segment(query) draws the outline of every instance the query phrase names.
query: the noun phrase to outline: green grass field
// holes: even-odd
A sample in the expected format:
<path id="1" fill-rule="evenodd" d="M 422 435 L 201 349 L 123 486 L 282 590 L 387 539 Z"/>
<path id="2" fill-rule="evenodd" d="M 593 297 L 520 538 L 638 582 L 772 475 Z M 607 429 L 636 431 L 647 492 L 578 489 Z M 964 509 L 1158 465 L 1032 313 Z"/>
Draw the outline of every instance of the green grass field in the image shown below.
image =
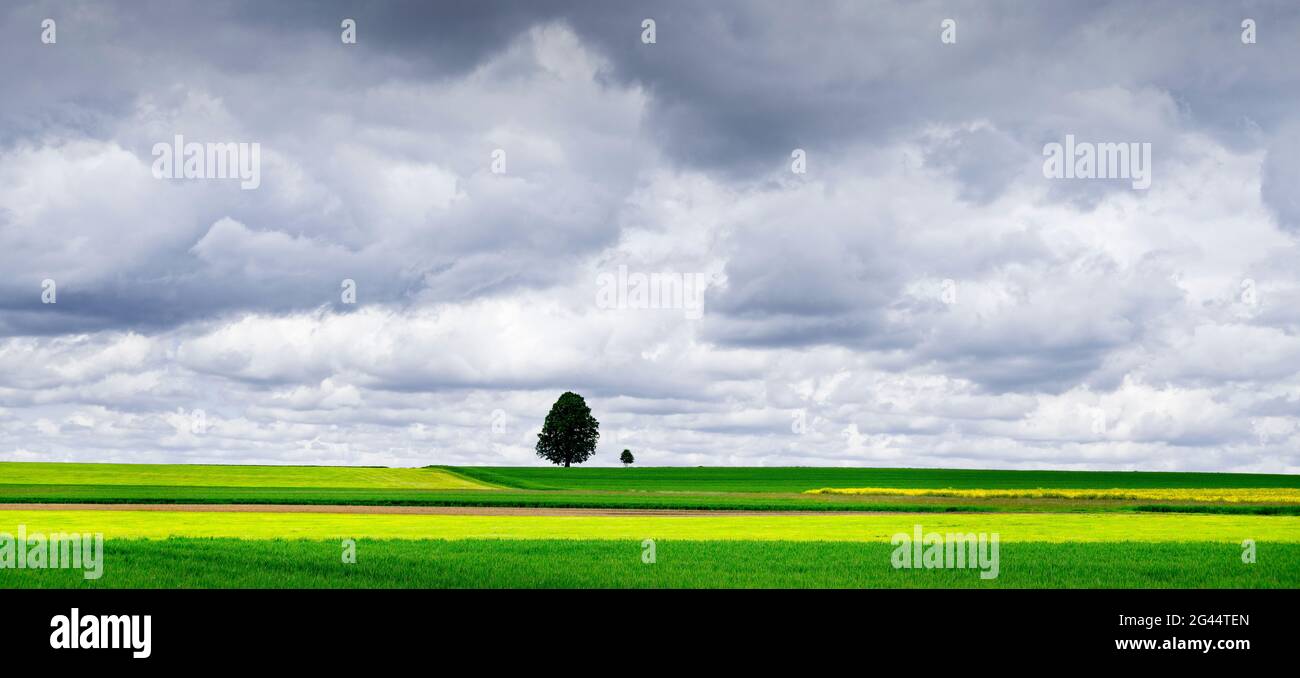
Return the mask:
<path id="1" fill-rule="evenodd" d="M 975 569 L 896 570 L 890 566 L 890 543 L 754 541 L 657 541 L 654 564 L 643 563 L 640 541 L 502 540 L 358 541 L 356 564 L 343 564 L 338 541 L 202 539 L 162 540 L 109 540 L 105 547 L 103 577 L 90 582 L 74 570 L 0 570 L 0 586 L 11 588 L 472 588 L 742 588 L 746 587 L 923 588 L 1293 588 L 1300 587 L 1300 543 L 1261 545 L 1257 564 L 1243 565 L 1237 545 L 1206 542 L 1009 543 L 1000 547 L 1000 576 L 982 580 Z"/>
<path id="2" fill-rule="evenodd" d="M 104 533 L 106 540 L 105 578 L 89 584 L 73 571 L 0 569 L 0 587 L 94 586 L 231 587 L 735 587 L 758 586 L 799 587 L 1296 587 L 1300 580 L 1300 504 L 1289 501 L 1256 502 L 1200 501 L 1199 496 L 1238 496 L 1238 492 L 1134 492 L 1119 500 L 1107 492 L 1071 493 L 1058 490 L 1287 489 L 1300 487 L 1299 476 L 1232 474 L 811 468 L 523 468 L 433 467 L 422 469 L 0 463 L 0 503 L 213 504 L 330 504 L 699 510 L 699 515 L 435 515 L 235 511 L 56 510 L 0 509 L 0 540 L 22 527 L 28 533 Z M 918 526 L 930 533 L 998 533 L 1004 557 L 997 580 L 981 580 L 974 571 L 892 569 L 890 538 Z M 805 493 L 827 487 L 926 490 L 918 496 Z M 358 564 L 342 565 L 338 551 L 342 539 L 358 540 Z M 642 564 L 640 543 L 647 537 L 658 544 L 658 562 Z M 1241 561 L 1243 540 L 1257 543 L 1258 562 L 1248 565 Z M 1138 496 L 1179 497 L 1179 501 L 1138 500 Z M 751 513 L 707 514 L 709 509 L 730 509 Z M 764 514 L 772 510 L 802 511 L 795 515 Z M 1260 493 L 1264 496 L 1288 498 L 1291 492 Z"/>
<path id="3" fill-rule="evenodd" d="M 771 468 L 698 467 L 680 468 L 655 467 L 641 468 L 476 467 L 445 467 L 463 476 L 506 487 L 542 490 L 581 490 L 662 492 L 797 493 L 828 487 L 846 487 L 1006 489 L 1059 488 L 1092 489 L 1127 488 L 1300 488 L 1300 475 L 1198 473 L 968 470 L 936 469 L 783 467 Z"/>
<path id="4" fill-rule="evenodd" d="M 990 511 L 1031 512 L 1172 512 L 1256 515 L 1300 515 L 1300 505 L 1273 504 L 1255 505 L 1172 502 L 1154 503 L 1144 500 L 998 499 L 972 498 L 959 500 L 931 497 L 800 495 L 756 493 L 684 493 L 509 490 L 492 491 L 323 488 L 139 486 L 119 485 L 0 485 L 0 503 L 215 504 L 277 504 L 393 506 L 453 506 L 547 508 L 672 509 L 709 510 L 907 512 L 967 512 Z"/>
<path id="5" fill-rule="evenodd" d="M 946 511 L 1079 512 L 1145 511 L 1299 515 L 1300 503 L 1262 502 L 1243 505 L 1176 500 L 1075 500 L 1056 498 L 1013 498 L 806 494 L 809 489 L 862 486 L 928 489 L 959 488 L 988 489 L 1076 488 L 1081 489 L 1204 488 L 1288 488 L 1300 486 L 1296 476 L 1268 475 L 982 471 L 919 469 L 719 468 L 561 468 L 441 467 L 422 469 L 343 467 L 304 467 L 14 463 L 0 462 L 0 503 L 161 503 L 342 504 L 412 506 L 482 506 L 652 509 L 942 512 Z"/>
<path id="6" fill-rule="evenodd" d="M 980 501 L 957 503 L 920 498 L 916 500 L 893 497 L 817 497 L 790 495 L 744 494 L 616 493 L 514 490 L 485 491 L 384 489 L 247 487 L 191 487 L 104 485 L 0 485 L 0 503 L 215 504 L 278 504 L 392 506 L 461 506 L 494 507 L 735 510 L 878 511 L 936 512 L 997 510 L 992 503 Z M 1071 510 L 1069 502 L 1025 502 L 1026 510 Z M 1126 510 L 1137 502 L 1112 502 L 1108 504 L 1079 504 L 1089 510 Z M 1255 509 L 1235 512 L 1258 513 Z"/>

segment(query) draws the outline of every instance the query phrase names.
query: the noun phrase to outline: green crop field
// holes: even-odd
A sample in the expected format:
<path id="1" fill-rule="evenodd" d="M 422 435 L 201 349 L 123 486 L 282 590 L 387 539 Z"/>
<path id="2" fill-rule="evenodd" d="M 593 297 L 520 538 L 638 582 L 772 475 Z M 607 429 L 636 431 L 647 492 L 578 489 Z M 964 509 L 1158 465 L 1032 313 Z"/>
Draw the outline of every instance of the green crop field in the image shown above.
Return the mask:
<path id="1" fill-rule="evenodd" d="M 1290 504 L 1253 505 L 1139 500 L 1085 500 L 1046 498 L 1015 499 L 877 496 L 792 495 L 761 493 L 602 492 L 570 491 L 502 490 L 487 492 L 476 490 L 442 490 L 318 488 L 90 485 L 0 485 L 0 503 L 221 504 L 273 504 L 391 506 L 457 506 L 486 507 L 726 510 L 774 511 L 943 512 L 1008 511 L 1019 512 L 1120 512 L 1145 511 L 1266 515 L 1300 515 L 1300 505 Z"/>
<path id="2" fill-rule="evenodd" d="M 105 576 L 86 582 L 79 571 L 0 568 L 0 587 L 528 587 L 839 587 L 1300 587 L 1300 477 L 1287 475 L 835 468 L 547 468 L 457 467 L 399 468 L 0 463 L 0 520 L 0 563 L 7 534 L 103 533 Z M 997 579 L 983 580 L 973 570 L 894 570 L 889 561 L 894 534 L 912 534 L 916 526 L 929 533 L 998 534 L 1003 558 Z M 366 509 L 213 507 L 208 511 L 143 507 L 137 504 L 357 505 Z M 521 514 L 396 513 L 403 506 L 515 507 Z M 345 540 L 357 541 L 358 563 L 342 564 L 338 551 Z M 603 514 L 546 515 L 536 512 L 569 507 L 606 510 Z M 642 542 L 656 543 L 656 563 L 641 562 Z M 678 515 L 637 513 L 644 509 L 691 509 Z M 1244 563 L 1245 544 L 1255 544 L 1257 562 Z M 45 503 L 87 504 L 86 508 L 35 506 Z M 847 492 L 808 493 L 829 487 Z"/>
<path id="3" fill-rule="evenodd" d="M 780 467 L 774 468 L 701 467 L 679 468 L 655 467 L 639 468 L 482 467 L 446 467 L 464 476 L 507 487 L 544 490 L 658 491 L 685 492 L 763 492 L 796 493 L 828 487 L 1011 489 L 1056 488 L 1093 489 L 1130 488 L 1300 488 L 1300 475 L 1138 472 L 967 470 L 937 469 Z"/>
<path id="4" fill-rule="evenodd" d="M 822 497 L 755 494 L 610 493 L 510 490 L 493 491 L 324 488 L 202 487 L 66 485 L 0 485 L 0 503 L 221 504 L 275 504 L 389 506 L 454 506 L 543 508 L 680 509 L 700 510 L 901 511 L 913 512 L 986 511 L 1017 502 L 994 503 L 981 500 L 958 503 L 927 498 L 869 497 Z M 1137 502 L 1055 502 L 1019 502 L 1028 510 L 1137 510 Z M 1224 506 L 1229 512 L 1255 514 L 1286 512 L 1295 506 L 1242 507 Z"/>
<path id="5" fill-rule="evenodd" d="M 943 512 L 947 511 L 1080 512 L 1145 511 L 1300 515 L 1300 502 L 1263 500 L 1246 505 L 1178 499 L 1072 499 L 1050 496 L 1034 497 L 928 496 L 808 494 L 809 489 L 870 487 L 933 490 L 960 488 L 999 490 L 1033 489 L 1254 488 L 1289 491 L 1300 484 L 1295 476 L 1272 475 L 981 471 L 929 469 L 709 468 L 538 468 L 465 467 L 403 468 L 12 463 L 0 462 L 0 503 L 315 504 L 348 504 L 382 506 L 476 506 L 647 509 Z"/>
<path id="6" fill-rule="evenodd" d="M 105 545 L 103 576 L 89 581 L 76 570 L 0 570 L 0 586 L 11 588 L 516 588 L 684 588 L 799 587 L 872 588 L 1137 588 L 1300 588 L 1300 544 L 1283 543 L 1261 546 L 1258 564 L 1243 565 L 1237 545 L 1208 542 L 1009 543 L 1001 546 L 999 577 L 982 580 L 975 569 L 895 569 L 889 564 L 893 547 L 887 543 L 755 541 L 658 541 L 654 563 L 643 562 L 641 542 L 598 540 L 419 540 L 358 541 L 356 563 L 343 564 L 338 541 L 205 539 L 158 540 L 108 540 Z"/>

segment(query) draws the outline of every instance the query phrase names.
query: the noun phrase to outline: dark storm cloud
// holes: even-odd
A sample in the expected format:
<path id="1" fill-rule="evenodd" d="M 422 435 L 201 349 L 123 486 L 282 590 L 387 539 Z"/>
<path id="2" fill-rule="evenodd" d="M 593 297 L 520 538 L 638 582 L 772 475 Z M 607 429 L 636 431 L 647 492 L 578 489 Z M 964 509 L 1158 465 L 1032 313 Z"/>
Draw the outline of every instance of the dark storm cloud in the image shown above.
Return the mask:
<path id="1" fill-rule="evenodd" d="M 331 163 L 327 146 L 348 142 L 346 137 L 310 134 L 323 116 L 377 119 L 384 128 L 440 134 L 469 134 L 474 127 L 421 128 L 419 112 L 372 108 L 349 95 L 388 81 L 448 83 L 466 77 L 537 25 L 561 21 L 608 64 L 599 76 L 611 85 L 643 88 L 648 96 L 646 126 L 662 158 L 733 181 L 750 182 L 783 170 L 794 147 L 807 148 L 815 172 L 843 160 L 844 150 L 906 138 L 932 126 L 985 125 L 934 140 L 924 162 L 949 173 L 960 185 L 960 198 L 980 205 L 996 200 L 1017 176 L 1036 171 L 1042 144 L 1068 133 L 1145 141 L 1174 121 L 1123 106 L 1146 105 L 1143 99 L 1079 99 L 1077 93 L 1115 86 L 1168 93 L 1185 122 L 1238 144 L 1250 144 L 1249 129 L 1261 130 L 1272 143 L 1263 194 L 1284 225 L 1295 223 L 1293 200 L 1284 189 L 1294 161 L 1288 134 L 1271 135 L 1298 103 L 1298 75 L 1285 64 L 1300 11 L 1283 3 L 1249 6 L 1260 25 L 1261 43 L 1246 50 L 1237 38 L 1240 11 L 1187 12 L 1181 2 L 1137 9 L 1126 3 L 1052 5 L 914 3 L 899 8 L 830 1 L 801 6 L 773 2 L 648 3 L 500 2 L 483 3 L 365 2 L 26 4 L 9 6 L 2 21 L 8 34 L 34 30 L 43 16 L 58 16 L 61 41 L 54 51 L 34 40 L 4 40 L 5 61 L 30 65 L 9 76 L 0 129 L 9 147 L 77 135 L 120 142 L 145 159 L 153 136 L 136 131 L 141 97 L 171 106 L 174 87 L 199 88 L 218 98 L 237 133 L 274 142 L 292 161 L 313 169 Z M 532 257 L 510 255 L 510 244 L 554 257 L 596 251 L 617 236 L 609 226 L 635 176 L 654 167 L 649 157 L 623 155 L 621 167 L 588 171 L 589 181 L 564 185 L 558 175 L 539 175 L 532 191 L 457 204 L 440 218 L 437 242 L 403 242 L 430 252 L 394 271 L 362 270 L 374 301 L 399 301 L 426 284 L 432 297 L 452 299 L 553 282 Z M 291 273 L 272 281 L 281 292 L 264 296 L 231 278 L 197 279 L 184 295 L 150 293 L 150 281 L 184 281 L 202 273 L 188 250 L 212 223 L 231 215 L 255 232 L 273 230 L 343 242 L 355 250 L 379 237 L 366 196 L 347 196 L 349 177 L 344 173 L 321 179 L 348 202 L 328 218 L 282 210 L 251 197 L 244 214 L 210 210 L 184 225 L 195 238 L 155 252 L 148 267 L 103 283 L 143 301 L 125 306 L 111 290 L 80 301 L 81 309 L 66 308 L 69 331 L 119 316 L 124 325 L 162 325 L 220 310 L 311 308 L 323 302 L 317 290 L 334 276 Z M 724 334 L 749 342 L 770 334 L 784 342 L 807 334 L 799 327 L 754 328 L 752 317 L 774 301 L 745 283 L 717 306 L 750 328 Z M 810 326 L 846 337 L 871 333 L 893 294 L 868 294 Z M 1089 210 L 1124 182 L 1050 184 L 1053 194 Z M 357 19 L 360 40 L 340 59 L 339 20 Z M 482 157 L 464 148 L 446 167 L 467 174 Z M 956 17 L 958 44 L 939 45 L 939 20 Z M 507 124 L 523 111 L 494 110 L 479 115 L 484 125 Z M 474 253 L 492 251 L 505 263 L 493 272 L 473 264 Z M 657 21 L 657 44 L 641 44 L 641 19 Z M 23 297 L 31 283 L 7 281 L 6 297 Z M 1163 162 L 1183 151 L 1160 138 L 1157 148 Z M 822 302 L 806 299 L 795 316 L 814 315 Z M 862 277 L 850 268 L 837 267 L 816 275 Z M 567 200 L 565 209 L 539 209 L 539 202 Z M 518 77 L 536 76 L 537 65 L 524 61 Z M 746 252 L 732 264 L 743 282 Z M 13 332 L 26 325 L 21 316 L 6 323 Z M 367 269 L 365 255 L 343 266 Z M 507 64 L 494 77 L 513 77 Z"/>
<path id="2" fill-rule="evenodd" d="M 0 17 L 0 415 L 3 454 L 182 458 L 424 463 L 428 447 L 459 461 L 528 462 L 531 426 L 560 389 L 580 388 L 649 459 L 661 463 L 929 463 L 1295 469 L 1294 378 L 1300 367 L 1296 242 L 1300 8 L 1292 3 L 718 1 L 306 2 L 9 2 Z M 260 142 L 261 187 L 153 179 L 151 148 L 178 133 L 193 141 Z M 617 265 L 712 276 L 699 321 L 672 310 L 596 308 L 591 280 Z M 1125 180 L 1055 181 L 1042 176 L 1043 146 L 1064 139 L 1152 144 L 1153 190 L 1136 192 Z M 218 434 L 201 440 L 175 429 L 176 409 L 208 408 Z M 496 409 L 517 421 L 511 435 L 486 440 L 481 427 Z M 1108 415 L 1114 429 L 1100 439 L 1088 428 L 1094 409 Z M 42 18 L 58 19 L 57 46 L 38 42 Z M 791 440 L 791 412 L 807 410 L 807 434 Z M 340 44 L 342 19 L 357 20 L 357 45 Z M 790 173 L 792 149 L 807 150 L 808 174 Z M 1257 21 L 1259 43 L 1242 45 L 1240 21 Z M 340 303 L 342 280 L 357 283 L 358 306 Z M 944 18 L 957 20 L 957 44 L 939 42 Z M 41 304 L 43 280 L 57 281 L 58 304 Z M 488 170 L 495 149 L 509 153 L 504 176 Z M 645 18 L 656 21 L 656 44 L 640 41 Z"/>
<path id="3" fill-rule="evenodd" d="M 104 189 L 93 195 L 29 196 L 17 191 L 1 213 L 7 236 L 21 245 L 8 251 L 13 275 L 0 282 L 0 307 L 11 309 L 0 325 L 5 334 L 89 331 L 117 326 L 153 330 L 221 313 L 303 310 L 337 302 L 340 280 L 355 279 L 368 303 L 455 300 L 549 285 L 566 276 L 576 261 L 616 239 L 615 212 L 641 168 L 632 113 L 588 100 L 591 88 L 569 93 L 530 55 L 504 56 L 559 7 L 539 12 L 527 4 L 493 9 L 474 5 L 388 4 L 243 3 L 148 3 L 127 9 L 104 5 L 12 5 L 1 22 L 8 34 L 57 16 L 59 42 L 52 47 L 35 40 L 3 41 L 6 62 L 33 64 L 33 68 L 15 73 L 0 113 L 12 179 L 83 161 L 80 180 Z M 256 141 L 264 148 L 262 188 L 248 193 L 212 185 L 144 183 L 154 144 L 184 132 L 190 141 Z M 512 172 L 501 180 L 486 174 L 490 151 L 508 145 Z M 42 306 L 31 290 L 48 276 L 63 286 L 59 305 Z M 354 47 L 339 44 L 339 21 L 345 16 L 358 20 L 363 38 Z M 501 59 L 482 87 L 462 80 L 492 58 Z M 225 218 L 239 223 L 214 242 L 212 230 Z M 110 157 L 117 169 L 94 173 Z M 112 190 L 117 181 L 130 181 L 130 191 Z"/>

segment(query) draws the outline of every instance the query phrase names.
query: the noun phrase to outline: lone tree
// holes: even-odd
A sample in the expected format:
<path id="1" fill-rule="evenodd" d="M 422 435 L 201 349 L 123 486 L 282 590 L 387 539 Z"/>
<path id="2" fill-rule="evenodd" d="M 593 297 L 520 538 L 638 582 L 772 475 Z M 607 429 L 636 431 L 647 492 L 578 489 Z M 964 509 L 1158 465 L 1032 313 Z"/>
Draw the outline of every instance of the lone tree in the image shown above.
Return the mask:
<path id="1" fill-rule="evenodd" d="M 562 464 L 566 467 L 588 460 L 594 453 L 599 434 L 598 429 L 599 425 L 581 395 L 566 391 L 559 398 L 546 416 L 542 430 L 538 435 L 536 450 L 538 456 L 558 465 Z"/>
<path id="2" fill-rule="evenodd" d="M 624 464 L 625 467 L 631 465 L 634 461 L 634 457 L 629 449 L 624 449 L 620 457 L 620 461 Z"/>

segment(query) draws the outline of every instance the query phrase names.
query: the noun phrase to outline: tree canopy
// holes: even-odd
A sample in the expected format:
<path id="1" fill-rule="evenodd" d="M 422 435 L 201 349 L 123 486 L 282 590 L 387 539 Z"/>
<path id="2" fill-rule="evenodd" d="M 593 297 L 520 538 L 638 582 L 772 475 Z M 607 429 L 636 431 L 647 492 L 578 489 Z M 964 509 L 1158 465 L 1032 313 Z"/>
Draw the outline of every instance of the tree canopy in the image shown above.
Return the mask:
<path id="1" fill-rule="evenodd" d="M 536 450 L 538 456 L 555 464 L 567 467 L 587 460 L 594 454 L 599 435 L 599 425 L 581 395 L 571 392 L 564 392 L 555 403 L 546 417 L 542 430 L 538 435 Z"/>

